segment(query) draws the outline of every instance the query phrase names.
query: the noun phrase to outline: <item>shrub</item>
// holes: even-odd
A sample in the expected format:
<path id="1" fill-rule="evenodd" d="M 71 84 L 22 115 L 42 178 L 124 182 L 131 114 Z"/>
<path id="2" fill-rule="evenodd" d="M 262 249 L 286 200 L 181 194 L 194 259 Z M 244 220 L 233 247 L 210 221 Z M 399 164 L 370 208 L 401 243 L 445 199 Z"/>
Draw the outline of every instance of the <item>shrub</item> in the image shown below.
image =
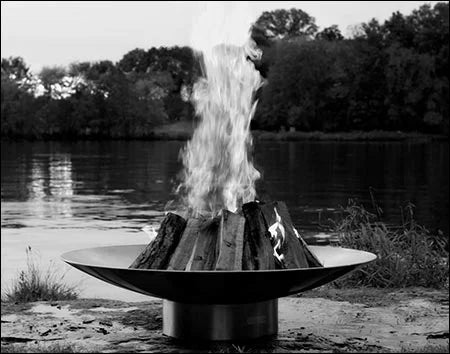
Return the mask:
<path id="1" fill-rule="evenodd" d="M 353 272 L 347 277 L 334 284 L 338 286 L 353 286 L 357 285 L 379 287 L 397 287 L 420 286 L 438 288 L 448 286 L 448 253 L 445 249 L 445 240 L 437 235 L 432 235 L 425 227 L 418 224 L 414 218 L 414 206 L 410 203 L 402 210 L 407 213 L 399 226 L 388 226 L 375 215 L 369 212 L 362 206 L 351 200 L 347 207 L 343 208 L 344 216 L 342 220 L 336 223 L 334 230 L 340 234 L 340 246 L 372 252 L 378 256 L 377 260 Z M 377 205 L 378 215 L 380 210 Z"/>
<path id="2" fill-rule="evenodd" d="M 31 246 L 26 249 L 27 264 L 27 268 L 19 272 L 17 278 L 13 279 L 11 286 L 2 292 L 2 301 L 7 302 L 21 302 L 44 301 L 70 300 L 78 298 L 78 292 L 75 286 L 66 284 L 64 280 L 65 274 L 58 274 L 57 268 L 49 266 L 44 272 L 38 265 L 34 256 L 31 251 Z"/>

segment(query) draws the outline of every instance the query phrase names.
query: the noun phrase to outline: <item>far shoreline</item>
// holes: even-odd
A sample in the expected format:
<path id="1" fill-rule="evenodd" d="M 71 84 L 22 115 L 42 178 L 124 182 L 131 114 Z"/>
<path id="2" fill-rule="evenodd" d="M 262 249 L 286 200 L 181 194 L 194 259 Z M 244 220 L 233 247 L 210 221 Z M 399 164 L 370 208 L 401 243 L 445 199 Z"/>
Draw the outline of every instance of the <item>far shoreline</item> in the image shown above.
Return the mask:
<path id="1" fill-rule="evenodd" d="M 313 131 L 309 132 L 301 131 L 278 131 L 252 130 L 251 132 L 254 141 L 275 141 L 279 142 L 290 141 L 310 141 L 351 142 L 414 142 L 425 143 L 435 141 L 449 141 L 449 136 L 442 134 L 423 133 L 415 132 L 391 131 L 374 130 L 367 131 L 331 132 Z M 178 140 L 185 141 L 190 139 L 194 130 L 192 124 L 183 124 L 182 126 L 175 124 L 153 128 L 155 129 L 143 135 L 117 136 L 95 135 L 93 134 L 74 137 L 65 136 L 33 137 L 20 137 L 14 138 L 2 137 L 1 142 L 36 141 L 103 141 L 126 140 L 154 141 L 157 140 Z"/>

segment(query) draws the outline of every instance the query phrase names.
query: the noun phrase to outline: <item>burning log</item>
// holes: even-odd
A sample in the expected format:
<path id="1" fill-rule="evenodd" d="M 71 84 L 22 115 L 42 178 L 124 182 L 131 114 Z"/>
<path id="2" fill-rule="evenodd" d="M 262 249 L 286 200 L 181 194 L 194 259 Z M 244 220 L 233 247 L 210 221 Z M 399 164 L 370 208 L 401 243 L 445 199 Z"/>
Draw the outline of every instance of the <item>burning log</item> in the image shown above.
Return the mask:
<path id="1" fill-rule="evenodd" d="M 243 205 L 242 208 L 246 221 L 246 231 L 244 235 L 244 249 L 243 253 L 245 256 L 243 260 L 243 269 L 248 270 L 259 270 L 276 269 L 276 266 L 273 249 L 261 209 L 259 203 L 255 202 L 250 202 Z"/>
<path id="2" fill-rule="evenodd" d="M 280 215 L 281 210 L 277 210 L 277 202 L 261 205 L 261 210 L 262 212 L 271 236 L 272 243 L 274 248 L 274 254 L 282 265 L 283 268 L 307 268 L 308 264 L 304 252 L 293 231 L 292 228 L 286 227 L 286 223 L 285 221 L 286 215 Z"/>
<path id="3" fill-rule="evenodd" d="M 204 222 L 199 229 L 198 236 L 192 252 L 192 261 L 187 264 L 186 270 L 214 270 L 218 252 L 217 247 L 217 241 L 220 223 L 220 217 L 215 217 Z"/>
<path id="4" fill-rule="evenodd" d="M 178 215 L 172 213 L 168 213 L 163 221 L 156 237 L 142 252 L 128 268 L 151 269 L 166 269 L 172 255 L 179 242 L 181 236 L 186 224 L 185 219 Z"/>
<path id="5" fill-rule="evenodd" d="M 245 222 L 245 218 L 239 215 L 223 209 L 222 212 L 220 223 L 218 245 L 219 252 L 215 269 L 218 270 L 242 270 L 243 243 Z"/>
<path id="6" fill-rule="evenodd" d="M 245 222 L 243 249 L 242 270 L 256 270 L 256 260 L 253 256 L 253 252 L 252 250 L 254 247 L 251 248 L 249 240 L 250 236 L 249 237 L 250 232 L 248 228 L 248 224 L 246 223 Z"/>
<path id="7" fill-rule="evenodd" d="M 167 269 L 172 270 L 185 270 L 191 258 L 201 227 L 205 220 L 201 218 L 189 218 L 186 227 L 182 235 L 179 243 L 174 252 Z"/>
<path id="8" fill-rule="evenodd" d="M 295 235 L 300 242 L 305 253 L 309 268 L 310 267 L 323 267 L 323 264 L 321 262 L 309 248 L 305 241 L 303 239 L 295 228 L 294 226 L 286 205 L 284 202 L 278 201 L 277 204 L 277 208 L 282 218 L 285 224 L 288 229 L 292 229 Z"/>
<path id="9" fill-rule="evenodd" d="M 285 203 L 280 201 L 261 205 L 261 209 L 270 232 L 274 241 L 275 252 L 277 253 L 278 257 L 285 268 L 299 268 L 318 267 L 322 266 L 320 262 L 310 250 L 293 225 L 292 221 Z"/>
<path id="10" fill-rule="evenodd" d="M 267 203 L 252 202 L 242 205 L 243 216 L 223 209 L 220 214 L 213 218 L 191 218 L 186 222 L 184 218 L 171 212 L 167 214 L 156 237 L 135 260 L 129 268 L 183 270 L 190 271 L 213 270 L 223 271 L 232 270 L 266 270 L 284 268 L 290 269 L 297 268 L 319 267 L 323 266 L 295 229 L 285 203 L 281 202 Z"/>

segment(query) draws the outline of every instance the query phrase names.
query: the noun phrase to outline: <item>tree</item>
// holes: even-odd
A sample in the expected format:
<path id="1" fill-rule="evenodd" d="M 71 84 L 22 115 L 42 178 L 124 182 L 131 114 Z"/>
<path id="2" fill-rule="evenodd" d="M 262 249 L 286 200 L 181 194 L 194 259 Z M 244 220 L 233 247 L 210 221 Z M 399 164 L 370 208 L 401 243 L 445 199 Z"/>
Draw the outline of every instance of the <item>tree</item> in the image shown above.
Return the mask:
<path id="1" fill-rule="evenodd" d="M 355 35 L 355 39 L 366 42 L 369 45 L 376 48 L 381 49 L 385 46 L 384 37 L 385 39 L 385 29 L 383 25 L 379 23 L 377 19 L 373 18 L 367 23 L 362 23 L 359 31 Z"/>
<path id="2" fill-rule="evenodd" d="M 342 34 L 337 25 L 332 25 L 332 26 L 325 28 L 321 31 L 317 33 L 315 38 L 318 39 L 322 40 L 335 41 L 344 39 L 343 35 Z"/>
<path id="3" fill-rule="evenodd" d="M 415 31 L 410 20 L 399 12 L 396 12 L 384 23 L 384 27 L 386 31 L 386 40 L 389 44 L 393 44 L 400 45 L 404 47 L 409 48 L 414 45 L 414 41 Z"/>
<path id="4" fill-rule="evenodd" d="M 71 76 L 79 76 L 86 77 L 89 72 L 90 69 L 92 64 L 89 62 L 74 62 L 69 65 L 68 74 Z"/>
<path id="5" fill-rule="evenodd" d="M 269 72 L 268 84 L 263 90 L 262 97 L 255 116 L 255 121 L 259 128 L 272 129 L 290 125 L 302 130 L 329 129 L 336 128 L 337 123 L 336 116 L 341 112 L 337 102 L 345 101 L 341 94 L 344 90 L 338 91 L 337 87 L 342 84 L 342 79 L 336 75 L 336 60 L 339 48 L 335 45 L 326 41 L 311 41 L 302 43 L 291 43 L 287 42 L 279 45 L 277 60 Z"/>
<path id="6" fill-rule="evenodd" d="M 10 78 L 17 81 L 30 78 L 31 73 L 29 68 L 22 57 L 11 57 L 7 58 L 2 58 L 1 65 L 1 72 L 2 76 L 6 75 Z"/>
<path id="7" fill-rule="evenodd" d="M 268 45 L 270 41 L 284 39 L 289 40 L 295 38 L 302 37 L 308 39 L 312 39 L 318 28 L 315 23 L 315 19 L 302 10 L 293 8 L 289 10 L 281 9 L 268 12 L 268 11 L 263 12 L 262 14 L 252 26 L 251 31 L 251 36 L 258 45 Z"/>
<path id="8" fill-rule="evenodd" d="M 433 8 L 428 4 L 423 5 L 418 9 L 414 10 L 408 18 L 415 30 L 414 43 L 417 50 L 422 53 L 430 53 L 437 54 L 443 46 L 449 46 L 449 4 L 441 2 L 436 4 Z"/>
<path id="9" fill-rule="evenodd" d="M 66 68 L 59 66 L 55 66 L 53 67 L 43 67 L 39 73 L 39 77 L 45 90 L 47 96 L 53 98 L 59 98 L 60 91 L 60 87 L 57 87 L 57 85 L 61 86 L 62 79 L 66 76 Z"/>
<path id="10" fill-rule="evenodd" d="M 411 130 L 416 129 L 424 123 L 423 120 L 427 112 L 427 103 L 433 91 L 434 77 L 434 62 L 433 57 L 428 54 L 420 54 L 408 48 L 402 47 L 398 45 L 393 45 L 387 50 L 388 56 L 388 62 L 385 70 L 387 87 L 385 104 L 387 105 L 388 123 L 391 129 L 396 129 Z M 441 120 L 431 123 L 434 124 L 440 124 Z M 438 112 L 434 112 L 435 117 Z"/>
<path id="11" fill-rule="evenodd" d="M 21 88 L 17 83 L 2 72 L 1 83 L 1 136 L 4 137 L 12 137 L 10 138 L 24 136 L 33 138 L 39 135 L 34 126 L 35 121 L 33 116 L 35 108 L 33 97 L 34 96 Z"/>
<path id="12" fill-rule="evenodd" d="M 148 52 L 143 49 L 137 48 L 127 53 L 126 53 L 118 63 L 118 68 L 124 72 L 139 72 L 144 73 L 148 70 L 150 63 Z"/>
<path id="13" fill-rule="evenodd" d="M 16 137 L 25 136 L 31 138 L 38 137 L 40 133 L 38 121 L 35 118 L 34 114 L 37 109 L 32 91 L 33 87 L 33 78 L 28 66 L 21 57 L 10 57 L 8 58 L 2 58 L 1 67 L 1 135 L 8 137 Z"/>

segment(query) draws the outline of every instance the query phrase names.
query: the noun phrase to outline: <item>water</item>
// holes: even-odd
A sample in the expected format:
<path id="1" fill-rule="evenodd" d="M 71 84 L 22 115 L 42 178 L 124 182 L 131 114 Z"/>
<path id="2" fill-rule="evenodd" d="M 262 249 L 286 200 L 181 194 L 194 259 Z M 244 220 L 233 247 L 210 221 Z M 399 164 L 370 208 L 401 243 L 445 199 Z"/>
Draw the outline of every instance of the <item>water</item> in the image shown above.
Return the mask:
<path id="1" fill-rule="evenodd" d="M 60 270 L 70 269 L 68 275 L 71 280 L 83 279 L 84 296 L 131 299 L 143 299 L 125 290 L 121 292 L 91 277 L 83 277 L 79 271 L 65 267 L 59 259 L 59 254 L 73 249 L 106 245 L 148 243 L 148 236 L 140 230 L 145 224 L 159 223 L 163 215 L 164 206 L 171 198 L 176 176 L 183 169 L 177 155 L 184 142 L 174 141 L 118 142 L 80 142 L 70 143 L 48 142 L 23 143 L 1 142 L 1 215 L 2 287 L 25 263 L 25 247 L 30 245 L 45 263 L 52 259 Z M 400 207 L 407 201 L 414 202 L 418 221 L 433 229 L 440 228 L 448 236 L 449 151 L 447 142 L 416 144 L 374 142 L 370 143 L 336 142 L 256 142 L 254 154 L 255 164 L 262 174 L 264 190 L 274 199 L 283 200 L 287 203 L 294 222 L 299 230 L 308 235 L 320 231 L 318 226 L 334 213 L 333 208 L 346 204 L 349 198 L 357 198 L 370 207 L 369 186 L 373 189 L 387 221 L 394 222 L 400 218 Z"/>

